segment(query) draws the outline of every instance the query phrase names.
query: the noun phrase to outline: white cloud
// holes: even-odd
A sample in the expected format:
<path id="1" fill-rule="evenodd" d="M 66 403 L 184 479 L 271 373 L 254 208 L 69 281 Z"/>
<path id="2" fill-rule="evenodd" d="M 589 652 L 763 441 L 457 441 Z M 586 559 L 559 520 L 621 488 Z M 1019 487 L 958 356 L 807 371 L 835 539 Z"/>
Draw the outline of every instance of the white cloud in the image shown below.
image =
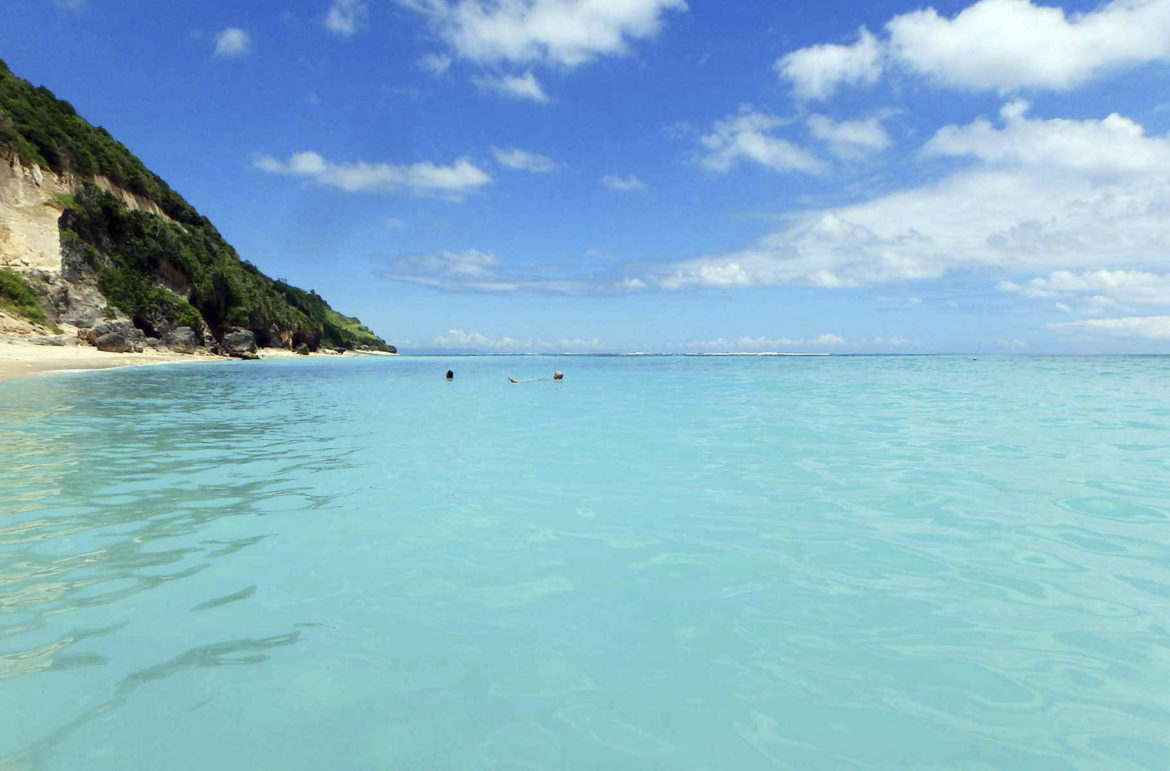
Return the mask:
<path id="1" fill-rule="evenodd" d="M 438 34 L 455 55 L 478 63 L 547 64 L 573 67 L 601 56 L 628 54 L 630 41 L 655 37 L 660 28 L 663 16 L 669 11 L 686 11 L 685 0 L 398 0 L 401 4 L 425 14 Z"/>
<path id="2" fill-rule="evenodd" d="M 887 25 L 892 56 L 906 69 L 950 87 L 1007 92 L 1024 88 L 1067 90 L 1105 72 L 1142 63 L 1170 58 L 1170 3 L 1165 0 L 1114 0 L 1089 13 L 1067 16 L 1062 8 L 1033 5 L 1029 0 L 981 0 L 948 20 L 931 8 L 895 17 Z"/>
<path id="3" fill-rule="evenodd" d="M 420 68 L 437 76 L 445 74 L 450 68 L 452 61 L 450 57 L 443 55 L 431 53 L 424 55 L 418 59 L 417 64 Z"/>
<path id="4" fill-rule="evenodd" d="M 879 337 L 872 338 L 871 345 L 880 348 L 897 348 L 912 347 L 921 344 L 914 340 L 894 336 L 892 337 Z"/>
<path id="5" fill-rule="evenodd" d="M 409 223 L 402 219 L 397 217 L 382 217 L 382 223 L 388 227 L 398 229 L 402 229 L 408 227 Z"/>
<path id="6" fill-rule="evenodd" d="M 522 340 L 508 336 L 493 338 L 477 332 L 469 332 L 459 329 L 451 329 L 446 333 L 435 338 L 432 343 L 435 347 L 500 352 L 592 352 L 606 349 L 605 344 L 598 339 Z"/>
<path id="7" fill-rule="evenodd" d="M 389 280 L 419 285 L 447 291 L 466 291 L 499 294 L 521 292 L 534 292 L 560 294 L 575 294 L 593 291 L 595 287 L 582 280 L 561 278 L 540 272 L 526 273 L 514 269 L 506 271 L 495 254 L 472 249 L 461 252 L 444 251 L 438 253 L 403 257 L 392 261 L 383 276 Z"/>
<path id="8" fill-rule="evenodd" d="M 460 158 L 447 167 L 428 162 L 398 165 L 383 163 L 332 163 L 313 151 L 294 153 L 286 162 L 267 155 L 258 156 L 253 161 L 254 167 L 265 172 L 308 178 L 320 184 L 351 192 L 372 192 L 415 195 L 457 201 L 492 181 L 491 177 L 468 159 Z"/>
<path id="9" fill-rule="evenodd" d="M 499 262 L 498 258 L 493 254 L 472 250 L 457 253 L 446 251 L 435 254 L 406 257 L 396 261 L 393 266 L 393 270 L 435 277 L 465 279 L 485 279 L 491 277 Z"/>
<path id="10" fill-rule="evenodd" d="M 539 103 L 549 103 L 549 98 L 532 72 L 528 72 L 521 76 L 515 75 L 477 76 L 472 79 L 474 83 L 482 89 L 496 93 L 510 99 L 533 101 Z"/>
<path id="11" fill-rule="evenodd" d="M 1066 14 L 1063 8 L 1037 5 L 1027 0 L 979 0 L 950 19 L 929 8 L 895 16 L 885 25 L 885 38 L 878 40 L 863 28 L 858 42 L 852 46 L 818 45 L 794 51 L 776 62 L 777 71 L 792 83 L 795 97 L 802 99 L 826 99 L 842 84 L 874 83 L 884 65 L 914 74 L 942 87 L 1006 93 L 1027 89 L 1070 90 L 1090 80 L 1147 63 L 1170 61 L 1170 0 L 1112 0 L 1087 13 Z"/>
<path id="12" fill-rule="evenodd" d="M 755 111 L 748 105 L 743 105 L 737 114 L 715 122 L 713 132 L 702 137 L 700 141 L 705 151 L 701 161 L 706 168 L 720 172 L 728 171 L 742 160 L 751 161 L 770 169 L 783 172 L 796 171 L 812 174 L 820 172 L 823 166 L 822 162 L 810 153 L 786 140 L 768 133 L 788 123 L 782 119 Z"/>
<path id="13" fill-rule="evenodd" d="M 846 340 L 837 334 L 825 333 L 815 337 L 798 338 L 759 336 L 746 336 L 736 339 L 717 338 L 719 339 L 694 341 L 672 346 L 673 349 L 690 352 L 750 353 L 763 352 L 778 352 L 838 347 L 846 344 Z"/>
<path id="14" fill-rule="evenodd" d="M 1086 320 L 1049 324 L 1047 328 L 1059 331 L 1103 334 L 1116 337 L 1158 340 L 1170 340 L 1170 316 L 1145 316 Z"/>
<path id="15" fill-rule="evenodd" d="M 247 32 L 240 28 L 230 27 L 222 30 L 216 34 L 214 55 L 218 58 L 236 58 L 244 56 L 250 52 L 252 45 L 251 39 Z"/>
<path id="16" fill-rule="evenodd" d="M 360 0 L 333 0 L 324 22 L 326 28 L 331 32 L 341 37 L 347 38 L 352 36 L 363 27 L 368 16 L 368 6 Z"/>
<path id="17" fill-rule="evenodd" d="M 780 75 L 792 82 L 794 94 L 800 100 L 822 100 L 831 97 L 841 84 L 871 84 L 881 75 L 880 51 L 877 39 L 868 30 L 861 28 L 857 42 L 849 46 L 830 44 L 818 45 L 797 50 L 777 60 L 774 67 Z"/>
<path id="18" fill-rule="evenodd" d="M 647 185 L 639 178 L 633 175 L 626 177 L 622 177 L 614 175 L 606 175 L 601 178 L 602 184 L 608 188 L 619 191 L 636 191 L 646 189 Z"/>
<path id="19" fill-rule="evenodd" d="M 1037 120 L 1026 118 L 1028 104 L 1020 99 L 1004 106 L 1000 113 L 1005 126 L 999 130 L 983 118 L 965 126 L 947 126 L 939 130 L 923 149 L 924 154 L 939 156 L 972 156 L 991 164 L 1066 169 L 1091 173 L 1146 173 L 1170 170 L 1170 139 L 1145 137 L 1143 126 L 1114 112 L 1102 120 Z"/>
<path id="20" fill-rule="evenodd" d="M 878 118 L 870 118 L 865 120 L 836 122 L 824 115 L 814 114 L 807 119 L 808 128 L 813 137 L 825 143 L 834 155 L 844 158 L 858 158 L 885 150 L 890 146 L 891 140 Z"/>
<path id="21" fill-rule="evenodd" d="M 658 265 L 647 270 L 646 282 L 670 289 L 692 286 L 731 287 L 786 284 L 841 287 L 935 278 L 955 270 L 978 267 L 1036 273 L 1058 270 L 1141 269 L 1170 262 L 1170 168 L 1161 159 L 1167 140 L 1142 137 L 1141 127 L 1118 116 L 1095 122 L 1027 120 L 1013 108 L 1005 130 L 977 129 L 975 143 L 959 128 L 933 143 L 931 153 L 973 151 L 977 162 L 936 182 L 884 195 L 862 203 L 792 215 L 784 227 L 742 250 Z M 1061 148 L 1061 141 L 1083 134 L 1095 137 L 1096 146 L 1083 148 L 1091 160 L 1078 159 Z"/>
<path id="22" fill-rule="evenodd" d="M 506 168 L 537 173 L 546 173 L 558 169 L 558 164 L 549 157 L 529 152 L 522 149 L 513 147 L 507 148 L 500 148 L 492 146 L 492 151 L 498 163 Z"/>
<path id="23" fill-rule="evenodd" d="M 1116 304 L 1135 305 L 1170 305 L 1170 274 L 1158 274 L 1144 271 L 1122 270 L 1098 270 L 1078 272 L 1064 270 L 1053 272 L 1044 277 L 1036 277 L 1022 284 L 1002 280 L 998 285 L 1000 289 L 1039 299 L 1055 299 L 1090 294 L 1089 301 L 1099 307 L 1105 307 Z"/>

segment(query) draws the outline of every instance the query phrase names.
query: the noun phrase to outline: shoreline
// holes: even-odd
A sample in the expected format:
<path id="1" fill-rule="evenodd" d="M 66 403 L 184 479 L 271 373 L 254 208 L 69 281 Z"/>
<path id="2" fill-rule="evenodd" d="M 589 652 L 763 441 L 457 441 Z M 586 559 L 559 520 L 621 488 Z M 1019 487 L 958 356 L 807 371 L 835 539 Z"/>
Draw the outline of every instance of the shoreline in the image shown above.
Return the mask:
<path id="1" fill-rule="evenodd" d="M 87 345 L 51 346 L 16 340 L 0 340 L 0 381 L 52 373 L 73 372 L 166 364 L 232 361 L 229 357 L 200 354 L 185 354 L 147 349 L 140 353 L 118 353 L 104 352 Z M 299 357 L 303 355 L 284 349 L 257 349 L 261 359 Z M 343 354 L 310 354 L 311 357 L 328 356 L 358 356 L 364 353 L 350 352 Z"/>

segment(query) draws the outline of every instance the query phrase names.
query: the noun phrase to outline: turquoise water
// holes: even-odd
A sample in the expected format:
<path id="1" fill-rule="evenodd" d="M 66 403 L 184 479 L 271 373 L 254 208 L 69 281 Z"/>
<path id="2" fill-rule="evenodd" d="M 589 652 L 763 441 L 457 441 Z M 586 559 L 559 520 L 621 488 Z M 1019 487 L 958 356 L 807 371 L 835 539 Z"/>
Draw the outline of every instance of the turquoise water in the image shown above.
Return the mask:
<path id="1" fill-rule="evenodd" d="M 849 358 L 396 358 L 164 366 L 0 382 L 0 769 L 1163 769 L 1170 766 L 1170 358 L 896 357 Z M 535 377 L 564 369 L 565 382 L 509 385 L 504 376 Z"/>

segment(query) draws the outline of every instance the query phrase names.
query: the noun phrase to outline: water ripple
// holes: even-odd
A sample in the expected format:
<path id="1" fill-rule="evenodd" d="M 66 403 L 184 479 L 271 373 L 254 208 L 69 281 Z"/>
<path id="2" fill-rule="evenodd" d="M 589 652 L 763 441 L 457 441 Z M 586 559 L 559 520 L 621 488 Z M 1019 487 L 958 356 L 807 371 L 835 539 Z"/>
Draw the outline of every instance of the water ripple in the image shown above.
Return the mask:
<path id="1" fill-rule="evenodd" d="M 746 358 L 527 358 L 319 360 L 156 368 L 0 382 L 0 768 L 438 768 L 1163 769 L 1170 754 L 1170 442 L 1164 358 Z M 510 388 L 503 376 L 564 369 L 567 381 Z"/>

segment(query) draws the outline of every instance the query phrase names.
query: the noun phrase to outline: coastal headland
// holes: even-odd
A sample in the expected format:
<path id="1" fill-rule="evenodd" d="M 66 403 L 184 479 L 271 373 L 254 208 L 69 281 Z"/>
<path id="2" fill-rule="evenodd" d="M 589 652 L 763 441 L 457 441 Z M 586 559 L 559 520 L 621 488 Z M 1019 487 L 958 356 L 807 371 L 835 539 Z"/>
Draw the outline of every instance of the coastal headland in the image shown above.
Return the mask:
<path id="1" fill-rule="evenodd" d="M 0 344 L 5 347 L 4 371 L 119 366 L 128 363 L 226 357 L 254 360 L 281 351 L 289 355 L 338 354 L 354 351 L 396 353 L 396 349 L 355 318 L 338 313 L 319 294 L 270 277 L 239 255 L 213 224 L 105 130 L 88 123 L 66 102 L 16 76 L 0 61 Z"/>

